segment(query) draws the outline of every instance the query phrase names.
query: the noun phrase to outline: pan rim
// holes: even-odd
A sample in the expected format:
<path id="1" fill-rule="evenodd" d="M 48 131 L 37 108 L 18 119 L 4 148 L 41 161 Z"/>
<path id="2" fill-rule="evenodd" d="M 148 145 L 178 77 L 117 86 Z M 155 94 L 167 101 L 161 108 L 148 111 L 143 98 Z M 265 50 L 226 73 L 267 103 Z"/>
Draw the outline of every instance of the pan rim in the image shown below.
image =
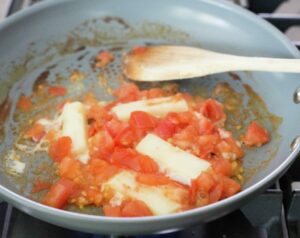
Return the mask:
<path id="1" fill-rule="evenodd" d="M 27 211 L 27 207 L 39 212 L 63 218 L 70 218 L 78 220 L 84 219 L 89 222 L 99 222 L 108 223 L 112 222 L 126 225 L 127 224 L 137 224 L 176 219 L 182 219 L 187 217 L 200 215 L 203 213 L 236 203 L 238 201 L 242 198 L 254 193 L 254 192 L 270 183 L 273 179 L 286 170 L 300 152 L 300 143 L 279 166 L 267 176 L 246 189 L 231 197 L 210 205 L 174 214 L 147 217 L 131 218 L 116 218 L 101 216 L 82 214 L 53 208 L 31 200 L 12 191 L 0 184 L 0 194 L 6 198 L 10 198 L 14 203 L 18 203 L 24 206 L 23 210 Z M 254 14 L 242 8 L 224 0 L 218 0 L 214 1 L 208 0 L 194 0 L 208 5 L 221 8 L 253 22 L 261 26 L 266 31 L 272 34 L 273 37 L 278 39 L 282 45 L 291 56 L 296 58 L 300 57 L 300 53 L 292 43 L 277 29 L 269 23 L 258 17 Z M 39 11 L 58 5 L 73 1 L 74 0 L 52 0 L 39 3 L 20 12 L 17 12 L 0 23 L 0 32 L 16 22 Z"/>

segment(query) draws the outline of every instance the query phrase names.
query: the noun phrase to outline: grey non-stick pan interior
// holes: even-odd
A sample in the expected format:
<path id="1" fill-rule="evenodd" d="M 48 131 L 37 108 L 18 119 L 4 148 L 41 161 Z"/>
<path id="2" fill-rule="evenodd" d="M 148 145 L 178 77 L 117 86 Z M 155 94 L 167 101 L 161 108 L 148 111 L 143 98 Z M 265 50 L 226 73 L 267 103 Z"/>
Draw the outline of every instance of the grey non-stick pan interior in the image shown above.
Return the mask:
<path id="1" fill-rule="evenodd" d="M 18 132 L 27 121 L 35 117 L 35 113 L 15 113 L 15 102 L 21 94 L 30 95 L 36 88 L 39 83 L 43 84 L 64 85 L 68 88 L 68 97 L 79 98 L 88 90 L 95 92 L 100 100 L 111 100 L 111 89 L 117 87 L 123 79 L 121 73 L 121 55 L 135 45 L 162 44 L 179 44 L 197 46 L 221 52 L 249 56 L 256 56 L 294 58 L 299 56 L 296 50 L 284 36 L 270 25 L 247 11 L 224 1 L 198 0 L 162 0 L 158 1 L 134 0 L 123 1 L 117 0 L 50 0 L 36 5 L 29 9 L 14 15 L 0 24 L 0 76 L 1 122 L 0 197 L 29 214 L 51 223 L 70 228 L 95 233 L 131 234 L 157 232 L 170 229 L 179 229 L 200 222 L 205 222 L 221 216 L 241 206 L 266 188 L 285 172 L 299 151 L 298 144 L 291 150 L 291 143 L 300 133 L 300 109 L 297 103 L 297 91 L 300 86 L 300 75 L 291 74 L 252 72 L 239 72 L 235 75 L 225 73 L 199 79 L 191 79 L 179 83 L 180 89 L 191 93 L 209 96 L 216 84 L 224 83 L 233 90 L 243 106 L 246 117 L 235 118 L 233 114 L 229 119 L 243 125 L 255 118 L 261 121 L 271 132 L 272 142 L 261 148 L 247 150 L 244 159 L 246 181 L 241 192 L 229 198 L 208 206 L 176 214 L 162 216 L 139 218 L 110 218 L 102 216 L 100 210 L 68 211 L 51 208 L 40 204 L 29 198 L 32 181 L 37 174 L 51 178 L 51 161 L 41 152 L 33 156 L 29 153 L 21 153 L 21 160 L 27 163 L 24 175 L 17 177 L 8 174 L 5 160 L 13 143 L 13 139 L 18 138 Z M 112 51 L 117 58 L 106 70 L 93 69 L 92 64 L 93 57 L 100 51 L 106 49 Z M 46 94 L 34 111 L 41 113 L 59 102 L 59 98 L 49 98 Z M 75 69 L 85 75 L 80 84 L 70 84 L 69 77 Z M 41 164 L 46 165 L 47 169 L 36 171 Z M 154 86 L 141 83 L 141 87 Z"/>

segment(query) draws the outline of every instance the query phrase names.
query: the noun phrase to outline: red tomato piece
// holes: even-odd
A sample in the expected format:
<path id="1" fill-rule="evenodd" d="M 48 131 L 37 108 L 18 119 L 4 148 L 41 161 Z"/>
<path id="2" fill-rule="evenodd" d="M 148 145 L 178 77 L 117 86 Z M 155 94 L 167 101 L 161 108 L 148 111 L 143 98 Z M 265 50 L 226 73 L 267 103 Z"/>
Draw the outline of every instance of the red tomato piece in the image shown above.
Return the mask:
<path id="1" fill-rule="evenodd" d="M 122 203 L 121 214 L 122 217 L 139 217 L 148 216 L 152 216 L 153 214 L 149 208 L 143 201 L 137 200 L 129 200 L 131 201 L 126 201 Z"/>
<path id="2" fill-rule="evenodd" d="M 142 46 L 136 46 L 138 47 L 134 47 L 131 51 L 131 53 L 135 55 L 139 55 L 145 53 L 148 49 L 148 47 Z"/>
<path id="3" fill-rule="evenodd" d="M 109 133 L 105 130 L 100 130 L 102 131 L 98 131 L 94 136 L 90 137 L 88 141 L 88 145 L 91 157 L 96 158 L 104 159 L 108 159 L 108 157 L 111 153 L 113 150 L 114 146 L 114 142 L 112 138 Z"/>
<path id="4" fill-rule="evenodd" d="M 195 139 L 197 139 L 198 135 L 198 130 L 193 125 L 189 125 L 191 126 L 188 126 L 184 129 L 174 135 L 172 139 L 172 143 L 176 146 L 180 147 L 180 148 L 185 150 L 190 148 L 193 147 Z"/>
<path id="5" fill-rule="evenodd" d="M 48 93 L 52 96 L 63 96 L 67 93 L 67 89 L 65 87 L 59 86 L 53 86 L 48 88 Z"/>
<path id="6" fill-rule="evenodd" d="M 214 203 L 220 200 L 222 196 L 223 186 L 223 182 L 220 180 L 217 185 L 213 188 L 209 194 L 209 203 Z"/>
<path id="7" fill-rule="evenodd" d="M 224 177 L 222 178 L 223 182 L 223 188 L 222 197 L 225 198 L 229 197 L 235 194 L 241 190 L 241 185 L 239 183 L 232 179 L 227 177 Z"/>
<path id="8" fill-rule="evenodd" d="M 133 144 L 135 140 L 136 140 L 134 131 L 132 130 L 130 126 L 128 126 L 126 127 L 118 133 L 114 139 L 115 145 L 122 146 L 129 146 Z"/>
<path id="9" fill-rule="evenodd" d="M 167 119 L 163 119 L 159 121 L 157 126 L 154 130 L 154 133 L 161 137 L 162 138 L 166 140 L 173 136 L 175 134 L 176 130 L 176 125 L 171 122 L 171 121 Z"/>
<path id="10" fill-rule="evenodd" d="M 32 194 L 37 193 L 44 190 L 49 189 L 52 185 L 51 183 L 38 179 L 34 181 L 31 192 Z"/>
<path id="11" fill-rule="evenodd" d="M 198 125 L 199 127 L 199 134 L 202 135 L 212 134 L 216 132 L 217 131 L 216 127 L 208 118 L 202 117 L 199 121 Z"/>
<path id="12" fill-rule="evenodd" d="M 75 189 L 75 183 L 70 180 L 64 179 L 62 178 L 57 182 L 53 185 L 52 185 L 50 189 L 43 199 L 42 203 L 49 206 L 57 208 L 63 208 L 66 204 L 68 200 L 71 196 Z"/>
<path id="13" fill-rule="evenodd" d="M 102 170 L 103 171 L 99 170 L 100 171 L 98 175 L 96 177 L 96 181 L 97 185 L 99 185 L 108 180 L 118 173 L 119 173 L 119 168 L 115 166 L 111 165 L 108 164 L 107 166 L 103 167 L 102 166 Z"/>
<path id="14" fill-rule="evenodd" d="M 257 147 L 261 146 L 269 141 L 269 135 L 268 131 L 255 121 L 251 122 L 247 130 L 245 135 L 242 139 L 243 142 L 248 146 L 257 146 Z"/>
<path id="15" fill-rule="evenodd" d="M 114 58 L 113 54 L 107 51 L 103 51 L 101 52 L 97 55 L 95 60 L 96 62 L 96 67 L 103 68 L 108 65 L 108 64 L 114 60 Z"/>
<path id="16" fill-rule="evenodd" d="M 204 172 L 199 176 L 197 177 L 196 181 L 196 185 L 198 189 L 199 190 L 205 192 L 209 192 L 211 191 L 214 186 L 215 188 L 215 186 L 217 182 L 212 174 L 208 172 Z"/>
<path id="17" fill-rule="evenodd" d="M 132 111 L 130 118 L 129 123 L 132 128 L 137 128 L 143 130 L 147 130 L 145 131 L 152 130 L 156 125 L 157 119 L 149 114 L 145 112 L 141 111 L 134 111 L 133 113 Z"/>
<path id="18" fill-rule="evenodd" d="M 60 162 L 58 167 L 59 169 L 59 173 L 61 177 L 64 177 L 69 179 L 73 179 L 77 177 L 81 174 L 81 163 L 77 160 L 71 157 L 67 156 L 65 156 Z"/>
<path id="19" fill-rule="evenodd" d="M 121 131 L 126 128 L 126 123 L 123 122 L 115 118 L 113 118 L 105 124 L 105 127 L 110 134 L 113 138 L 118 135 L 120 131 Z"/>
<path id="20" fill-rule="evenodd" d="M 52 142 L 51 143 L 49 147 L 49 152 L 48 150 L 49 155 L 54 161 L 59 162 L 65 157 L 71 154 L 71 150 L 72 142 L 71 138 L 67 136 L 63 136 Z"/>
<path id="21" fill-rule="evenodd" d="M 32 103 L 31 98 L 23 95 L 18 99 L 16 106 L 19 110 L 20 109 L 25 112 L 30 110 L 32 106 Z"/>
<path id="22" fill-rule="evenodd" d="M 216 157 L 216 156 L 210 160 L 210 164 L 211 163 L 213 168 L 216 173 L 221 174 L 225 176 L 231 176 L 233 171 L 232 172 L 232 167 L 230 162 L 226 159 L 220 157 Z"/>
<path id="23" fill-rule="evenodd" d="M 130 169 L 135 170 L 133 171 L 148 173 L 153 173 L 157 172 L 159 168 L 157 164 L 150 158 L 146 156 L 139 154 L 134 150 L 130 148 L 121 148 L 116 147 L 112 155 L 111 156 L 111 161 L 116 165 Z"/>
<path id="24" fill-rule="evenodd" d="M 27 139 L 30 138 L 35 142 L 39 142 L 45 135 L 46 134 L 45 129 L 43 125 L 39 123 L 35 123 L 30 129 L 25 132 L 24 137 L 25 138 Z"/>
<path id="25" fill-rule="evenodd" d="M 199 110 L 201 114 L 208 118 L 213 122 L 224 122 L 226 118 L 226 116 L 223 109 L 223 105 L 217 101 L 213 99 L 208 99 L 201 105 L 200 110 Z"/>
<path id="26" fill-rule="evenodd" d="M 110 217 L 121 217 L 121 206 L 120 206 L 104 205 L 103 208 L 104 215 Z"/>
<path id="27" fill-rule="evenodd" d="M 151 186 L 155 186 L 164 185 L 172 183 L 172 181 L 168 178 L 163 175 L 159 174 L 145 174 L 141 173 L 136 176 L 136 181 L 143 184 Z"/>
<path id="28" fill-rule="evenodd" d="M 204 135 L 198 136 L 195 140 L 195 144 L 197 147 L 197 151 L 196 151 L 199 156 L 204 158 L 215 151 L 215 147 L 218 143 L 220 139 L 218 134 L 212 134 L 210 135 Z"/>
<path id="29" fill-rule="evenodd" d="M 124 103 L 126 102 L 135 101 L 140 99 L 140 91 L 138 87 L 135 84 L 131 83 L 123 83 L 120 88 L 116 90 L 115 90 L 113 94 L 117 97 L 119 101 Z"/>

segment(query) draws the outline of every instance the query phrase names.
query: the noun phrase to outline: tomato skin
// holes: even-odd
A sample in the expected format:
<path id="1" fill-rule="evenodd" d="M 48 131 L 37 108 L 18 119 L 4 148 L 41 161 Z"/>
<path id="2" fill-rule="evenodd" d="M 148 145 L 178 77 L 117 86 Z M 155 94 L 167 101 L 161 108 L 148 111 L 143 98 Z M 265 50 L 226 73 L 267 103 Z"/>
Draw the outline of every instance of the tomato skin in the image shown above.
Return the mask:
<path id="1" fill-rule="evenodd" d="M 264 128 L 258 123 L 256 121 L 252 121 L 249 126 L 244 137 L 243 136 L 242 140 L 245 144 L 246 145 L 250 147 L 252 146 L 256 146 L 259 147 L 266 143 L 270 140 L 268 131 Z"/>
<path id="2" fill-rule="evenodd" d="M 119 166 L 134 170 L 134 171 L 148 173 L 153 173 L 157 172 L 159 168 L 157 164 L 151 159 L 148 157 L 144 155 L 139 154 L 134 150 L 130 148 L 126 148 L 116 147 L 113 153 L 110 158 L 112 163 Z"/>
<path id="3" fill-rule="evenodd" d="M 222 198 L 226 198 L 231 196 L 235 194 L 241 190 L 241 185 L 237 182 L 232 179 L 227 177 L 224 177 L 222 178 L 223 184 Z"/>
<path id="4" fill-rule="evenodd" d="M 157 119 L 149 114 L 145 112 L 141 111 L 134 111 L 133 113 L 132 111 L 129 121 L 129 123 L 132 128 L 136 128 L 147 131 L 153 129 L 156 125 Z"/>
<path id="5" fill-rule="evenodd" d="M 70 180 L 66 180 L 68 179 L 61 178 L 61 179 L 51 186 L 50 190 L 48 192 L 45 196 L 42 201 L 43 204 L 53 207 L 62 209 L 66 204 L 68 200 L 71 196 L 75 189 L 75 183 Z"/>
<path id="6" fill-rule="evenodd" d="M 145 112 L 141 111 L 134 111 L 133 113 L 132 111 L 129 121 L 129 125 L 131 129 L 134 134 L 137 141 L 141 140 L 146 134 L 148 132 L 154 129 L 157 123 L 157 119 L 149 114 Z"/>
<path id="7" fill-rule="evenodd" d="M 124 146 L 128 147 L 132 145 L 133 145 L 134 141 L 136 140 L 135 135 L 130 126 L 128 126 L 126 127 L 118 133 L 114 139 L 115 145 L 118 146 Z"/>
<path id="8" fill-rule="evenodd" d="M 114 146 L 114 142 L 112 138 L 109 133 L 105 130 L 99 130 L 94 136 L 90 137 L 88 141 L 88 145 L 91 157 L 95 158 L 106 159 L 112 153 Z"/>
<path id="9" fill-rule="evenodd" d="M 62 177 L 70 179 L 73 179 L 77 177 L 81 174 L 81 163 L 77 160 L 71 157 L 67 156 L 60 161 L 60 162 L 58 166 L 59 170 L 59 175 Z"/>
<path id="10" fill-rule="evenodd" d="M 50 188 L 52 184 L 48 182 L 38 179 L 34 181 L 31 192 L 32 194 L 37 193 L 39 192 Z"/>
<path id="11" fill-rule="evenodd" d="M 210 162 L 211 163 L 213 168 L 216 173 L 221 174 L 225 176 L 231 176 L 233 171 L 232 172 L 232 167 L 229 161 L 226 159 L 219 157 L 215 157 L 211 159 Z"/>
<path id="12" fill-rule="evenodd" d="M 176 125 L 173 124 L 170 120 L 166 119 L 163 119 L 159 121 L 156 128 L 154 129 L 154 133 L 159 136 L 163 139 L 167 140 L 168 139 L 174 135 L 176 131 Z"/>
<path id="13" fill-rule="evenodd" d="M 115 118 L 113 118 L 105 124 L 105 127 L 106 129 L 113 138 L 117 136 L 121 130 L 122 131 L 127 126 L 126 123 L 123 122 Z"/>
<path id="14" fill-rule="evenodd" d="M 119 102 L 126 103 L 126 102 L 135 101 L 140 99 L 140 91 L 138 87 L 135 84 L 131 83 L 123 83 L 120 88 L 116 90 L 115 90 L 113 94 L 117 97 Z"/>
<path id="15" fill-rule="evenodd" d="M 129 200 L 131 201 L 126 201 L 122 203 L 121 214 L 122 217 L 139 217 L 148 216 L 152 216 L 153 214 L 146 204 L 143 202 L 139 200 Z"/>
<path id="16" fill-rule="evenodd" d="M 17 108 L 22 110 L 22 111 L 26 112 L 30 110 L 32 106 L 32 103 L 31 98 L 23 95 L 18 99 L 16 106 Z"/>
<path id="17" fill-rule="evenodd" d="M 44 136 L 46 133 L 44 126 L 39 123 L 35 123 L 30 129 L 25 132 L 24 137 L 25 138 L 27 139 L 30 138 L 35 142 L 39 142 Z"/>
<path id="18" fill-rule="evenodd" d="M 63 96 L 67 93 L 67 89 L 65 87 L 59 86 L 53 86 L 48 88 L 48 93 L 52 96 Z"/>
<path id="19" fill-rule="evenodd" d="M 201 114 L 208 118 L 213 122 L 216 123 L 221 122 L 221 123 L 225 121 L 226 117 L 226 116 L 223 110 L 223 105 L 217 101 L 213 99 L 208 99 L 202 104 L 199 110 Z"/>
<path id="20" fill-rule="evenodd" d="M 109 204 L 108 205 L 104 205 L 103 208 L 104 215 L 110 217 L 121 217 L 121 206 L 113 206 Z"/>
<path id="21" fill-rule="evenodd" d="M 49 150 L 48 152 L 50 156 L 54 161 L 59 162 L 65 157 L 71 154 L 72 141 L 70 137 L 66 136 L 64 136 L 59 138 L 55 141 L 51 142 L 50 147 L 49 145 Z"/>
<path id="22" fill-rule="evenodd" d="M 114 58 L 113 54 L 108 51 L 103 51 L 101 52 L 97 55 L 95 59 L 96 63 L 95 66 L 100 68 L 104 68 L 105 67 L 111 62 L 115 59 Z"/>

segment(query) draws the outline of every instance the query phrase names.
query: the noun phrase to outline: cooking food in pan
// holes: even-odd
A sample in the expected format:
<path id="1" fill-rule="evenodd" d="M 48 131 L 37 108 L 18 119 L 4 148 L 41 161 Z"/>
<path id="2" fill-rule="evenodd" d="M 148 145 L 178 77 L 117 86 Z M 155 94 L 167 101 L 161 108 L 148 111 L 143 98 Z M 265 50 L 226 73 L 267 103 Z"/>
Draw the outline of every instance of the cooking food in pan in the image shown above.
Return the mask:
<path id="1" fill-rule="evenodd" d="M 91 93 L 86 93 L 82 101 L 68 99 L 59 104 L 54 115 L 48 115 L 42 110 L 40 118 L 33 122 L 31 126 L 21 133 L 21 137 L 35 142 L 30 150 L 43 146 L 50 159 L 54 161 L 57 178 L 49 183 L 37 177 L 34 182 L 32 192 L 37 193 L 43 192 L 40 202 L 56 208 L 64 208 L 69 203 L 81 208 L 91 205 L 102 208 L 106 216 L 132 217 L 170 214 L 210 204 L 231 196 L 240 191 L 244 180 L 242 160 L 244 153 L 241 144 L 258 147 L 270 141 L 268 133 L 257 121 L 251 122 L 245 134 L 235 139 L 230 131 L 224 128 L 226 117 L 223 104 L 214 99 L 195 96 L 178 91 L 177 84 L 170 84 L 162 88 L 153 88 L 141 91 L 134 83 L 124 83 L 121 87 L 114 90 L 115 101 L 101 101 Z M 101 53 L 95 58 L 97 67 L 104 68 L 114 57 L 107 51 Z M 30 110 L 32 98 L 21 96 L 17 103 L 17 108 L 24 111 Z M 48 93 L 57 97 L 65 95 L 67 91 L 64 87 L 52 86 L 48 88 Z M 13 166 L 22 166 L 19 160 Z M 20 143 L 16 148 L 23 149 Z"/>

